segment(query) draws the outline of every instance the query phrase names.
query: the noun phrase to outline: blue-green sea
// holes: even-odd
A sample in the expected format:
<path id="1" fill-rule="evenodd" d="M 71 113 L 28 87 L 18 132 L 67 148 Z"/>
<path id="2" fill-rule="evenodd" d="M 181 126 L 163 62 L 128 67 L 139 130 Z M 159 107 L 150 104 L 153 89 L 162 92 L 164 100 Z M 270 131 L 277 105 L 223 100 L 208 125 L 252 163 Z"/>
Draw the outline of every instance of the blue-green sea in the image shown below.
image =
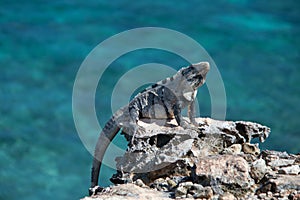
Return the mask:
<path id="1" fill-rule="evenodd" d="M 294 153 L 300 153 L 300 30 L 300 2 L 296 0 L 274 0 L 270 1 L 254 0 L 200 0 L 182 1 L 178 0 L 168 1 L 94 1 L 82 0 L 74 1 L 68 0 L 56 1 L 32 0 L 28 1 L 2 0 L 0 4 L 0 176 L 0 199 L 78 199 L 86 195 L 90 182 L 90 171 L 92 156 L 84 147 L 76 131 L 72 114 L 72 90 L 77 71 L 88 53 L 102 41 L 122 31 L 140 27 L 162 27 L 172 29 L 187 35 L 203 46 L 213 59 L 221 74 L 226 91 L 227 101 L 226 120 L 245 120 L 258 122 L 272 128 L 271 136 L 260 147 Z M 178 69 L 187 64 L 185 60 L 171 53 L 153 49 L 146 49 L 126 54 L 114 61 L 106 71 L 96 96 L 96 110 L 99 121 L 102 126 L 111 115 L 110 100 L 113 86 L 126 71 L 145 63 L 162 63 Z M 199 92 L 198 97 L 201 116 L 210 117 L 210 97 L 204 86 Z M 110 184 L 109 178 L 114 171 L 106 166 L 101 174 L 106 185 Z M 125 144 L 123 138 L 119 137 L 113 142 Z"/>

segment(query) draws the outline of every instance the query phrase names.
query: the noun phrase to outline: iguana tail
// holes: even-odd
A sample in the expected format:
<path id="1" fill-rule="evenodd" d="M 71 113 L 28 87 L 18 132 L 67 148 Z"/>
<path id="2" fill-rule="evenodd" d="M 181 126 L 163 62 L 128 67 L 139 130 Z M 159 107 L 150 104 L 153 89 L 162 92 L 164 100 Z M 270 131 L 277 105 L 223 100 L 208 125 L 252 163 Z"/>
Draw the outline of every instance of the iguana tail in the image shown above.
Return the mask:
<path id="1" fill-rule="evenodd" d="M 98 139 L 95 150 L 91 174 L 91 188 L 93 188 L 98 185 L 98 179 L 101 166 L 104 155 L 106 150 L 110 143 L 116 135 L 120 129 L 117 124 L 113 116 L 105 125 Z"/>

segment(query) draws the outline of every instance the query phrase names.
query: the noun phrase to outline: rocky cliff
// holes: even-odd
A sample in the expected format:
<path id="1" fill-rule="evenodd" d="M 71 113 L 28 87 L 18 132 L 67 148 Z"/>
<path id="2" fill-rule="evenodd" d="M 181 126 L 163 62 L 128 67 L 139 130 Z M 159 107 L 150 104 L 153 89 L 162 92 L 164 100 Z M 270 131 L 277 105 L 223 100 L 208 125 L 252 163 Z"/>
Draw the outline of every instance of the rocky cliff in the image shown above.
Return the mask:
<path id="1" fill-rule="evenodd" d="M 116 184 L 91 197 L 85 197 L 84 200 L 95 199 L 166 199 L 183 198 L 206 199 L 300 199 L 300 156 L 287 153 L 267 150 L 261 152 L 257 138 L 263 143 L 271 131 L 268 127 L 253 122 L 237 121 L 220 121 L 207 118 L 198 118 L 199 127 L 179 128 L 174 120 L 167 122 L 158 120 L 140 121 L 139 124 L 142 128 L 133 136 L 123 133 L 129 142 L 125 155 L 116 159 L 118 172 L 110 180 Z"/>

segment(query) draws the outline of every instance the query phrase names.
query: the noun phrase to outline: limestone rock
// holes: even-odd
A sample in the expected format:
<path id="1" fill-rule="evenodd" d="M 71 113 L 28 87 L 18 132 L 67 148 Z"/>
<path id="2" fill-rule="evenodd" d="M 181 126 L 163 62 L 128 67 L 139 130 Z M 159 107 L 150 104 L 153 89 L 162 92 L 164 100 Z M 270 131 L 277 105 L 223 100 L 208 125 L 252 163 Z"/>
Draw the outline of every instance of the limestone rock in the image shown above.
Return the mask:
<path id="1" fill-rule="evenodd" d="M 140 127 L 134 136 L 126 134 L 132 132 L 129 127 L 124 131 L 124 135 L 128 141 L 128 148 L 123 156 L 116 159 L 118 172 L 111 178 L 112 182 L 120 185 L 108 187 L 103 192 L 85 200 L 96 199 L 165 199 L 184 198 L 215 199 L 296 199 L 300 196 L 300 155 L 295 155 L 282 152 L 267 150 L 260 152 L 258 144 L 252 144 L 251 139 L 258 138 L 263 142 L 269 135 L 270 131 L 268 127 L 252 122 L 236 121 L 221 121 L 208 118 L 198 118 L 199 127 L 192 126 L 184 128 L 177 125 L 176 120 L 167 121 L 163 120 L 142 120 L 138 122 Z"/>
<path id="2" fill-rule="evenodd" d="M 163 126 L 164 120 L 139 121 L 139 125 L 143 127 L 143 131 L 138 131 L 134 137 L 134 141 L 129 143 L 129 151 L 126 152 L 124 156 L 117 159 L 117 168 L 125 172 L 141 173 L 158 170 L 164 168 L 169 165 L 176 162 L 186 160 L 184 158 L 189 152 L 193 153 L 195 157 L 217 154 L 223 151 L 225 147 L 233 144 L 237 144 L 245 142 L 250 142 L 252 138 L 258 137 L 263 140 L 269 135 L 270 128 L 255 123 L 238 121 L 240 122 L 220 121 L 207 118 L 199 118 L 195 120 L 201 125 L 198 127 L 194 127 L 183 129 L 182 127 L 178 127 L 175 120 L 170 121 Z M 132 136 L 125 134 L 131 131 L 127 130 L 124 134 L 128 140 L 131 141 Z"/>
<path id="3" fill-rule="evenodd" d="M 275 159 L 277 160 L 272 160 L 272 161 L 268 163 L 268 165 L 274 168 L 283 167 L 288 166 L 293 164 L 295 160 L 291 159 Z"/>
<path id="4" fill-rule="evenodd" d="M 283 174 L 298 175 L 300 173 L 300 169 L 299 165 L 291 165 L 293 166 L 283 167 L 278 170 L 280 174 L 281 173 Z"/>
<path id="5" fill-rule="evenodd" d="M 267 168 L 265 160 L 261 159 L 257 159 L 259 160 L 254 161 L 251 166 L 251 170 L 250 174 L 251 176 L 256 182 L 257 183 L 264 177 L 268 170 L 268 166 Z"/>
<path id="6" fill-rule="evenodd" d="M 181 185 L 180 185 L 176 188 L 175 193 L 175 197 L 186 197 L 186 196 L 188 192 L 188 188 Z"/>
<path id="7" fill-rule="evenodd" d="M 213 195 L 213 191 L 211 187 L 205 187 L 201 189 L 199 189 L 199 188 L 193 192 L 193 198 L 197 198 L 195 199 L 199 198 L 210 199 Z"/>
<path id="8" fill-rule="evenodd" d="M 222 134 L 225 138 L 225 140 L 229 140 L 232 144 L 237 143 L 241 143 L 250 142 L 254 138 L 259 138 L 261 142 L 264 142 L 267 137 L 268 137 L 270 132 L 270 128 L 267 127 L 256 123 L 251 122 L 239 121 L 234 122 L 232 121 L 223 121 L 215 120 L 208 118 L 200 118 L 196 119 L 196 121 L 205 126 L 201 126 L 202 129 L 203 127 L 203 133 L 206 134 Z"/>
<path id="9" fill-rule="evenodd" d="M 296 190 L 300 192 L 300 177 L 299 175 L 295 176 L 285 175 L 277 175 L 276 177 L 272 178 L 271 178 L 262 186 L 261 191 L 268 192 L 280 192 L 283 190 Z"/>
<path id="10" fill-rule="evenodd" d="M 295 163 L 297 158 L 297 156 L 293 155 L 289 155 L 289 154 L 285 152 L 281 152 L 273 151 L 265 150 L 267 151 L 263 151 L 262 154 L 263 159 L 266 160 L 267 164 L 274 169 L 278 169 L 279 167 L 283 167 L 291 165 Z"/>
<path id="11" fill-rule="evenodd" d="M 155 199 L 168 200 L 170 199 L 168 194 L 157 191 L 150 189 L 142 188 L 133 184 L 123 184 L 121 185 L 113 186 L 107 189 L 103 192 L 92 197 L 86 197 L 81 200 L 144 200 Z"/>
<path id="12" fill-rule="evenodd" d="M 258 144 L 255 144 L 245 143 L 242 145 L 242 149 L 244 153 L 252 154 L 255 155 L 259 155 L 260 153 L 260 149 L 258 148 Z"/>
<path id="13" fill-rule="evenodd" d="M 199 158 L 199 160 L 196 164 L 196 170 L 195 172 L 199 179 L 203 178 L 209 180 L 209 179 L 216 180 L 222 185 L 230 186 L 234 185 L 243 188 L 248 188 L 254 184 L 254 180 L 249 175 L 250 171 L 250 167 L 245 159 L 239 156 L 225 155 L 217 155 L 219 156 L 214 156 L 202 158 Z"/>
<path id="14" fill-rule="evenodd" d="M 219 200 L 236 200 L 235 196 L 232 194 L 228 192 L 227 192 L 222 195 L 220 195 Z"/>
<path id="15" fill-rule="evenodd" d="M 230 154 L 232 155 L 241 154 L 242 146 L 241 144 L 234 144 L 230 146 L 229 147 L 224 149 L 222 153 L 225 154 Z"/>
<path id="16" fill-rule="evenodd" d="M 146 132 L 147 133 L 141 134 L 141 132 L 135 135 L 135 139 L 134 144 L 129 143 L 129 148 L 130 150 L 126 152 L 124 156 L 116 159 L 117 163 L 117 168 L 125 172 L 130 172 L 141 173 L 153 171 L 158 170 L 164 168 L 169 165 L 178 161 L 184 160 L 183 157 L 189 152 L 192 147 L 194 140 L 198 135 L 196 131 L 189 129 L 183 129 L 182 127 L 162 126 L 158 126 L 159 122 L 157 123 L 152 120 L 150 125 L 142 121 L 138 123 L 145 128 Z M 127 135 L 128 140 L 131 141 L 130 136 Z"/>

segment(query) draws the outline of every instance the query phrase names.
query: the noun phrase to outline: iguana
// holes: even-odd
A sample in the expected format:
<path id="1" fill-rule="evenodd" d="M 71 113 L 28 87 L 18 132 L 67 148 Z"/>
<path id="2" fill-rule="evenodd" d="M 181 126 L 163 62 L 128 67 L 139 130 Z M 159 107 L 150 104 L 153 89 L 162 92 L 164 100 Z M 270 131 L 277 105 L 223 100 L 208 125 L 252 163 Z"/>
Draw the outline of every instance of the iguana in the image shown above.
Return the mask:
<path id="1" fill-rule="evenodd" d="M 188 107 L 188 116 L 192 124 L 196 124 L 194 117 L 194 102 L 197 92 L 198 87 L 202 86 L 206 79 L 207 72 L 209 71 L 210 67 L 209 62 L 201 62 L 180 69 L 174 76 L 165 79 L 154 84 L 138 94 L 130 101 L 128 105 L 118 110 L 109 120 L 105 125 L 100 135 L 96 145 L 93 162 L 91 176 L 91 186 L 88 191 L 90 195 L 94 194 L 102 189 L 98 185 L 98 178 L 103 158 L 106 150 L 110 143 L 119 131 L 122 128 L 131 127 L 133 138 L 135 133 L 139 128 L 137 123 L 140 118 L 161 119 L 176 119 L 177 124 L 184 127 L 190 124 L 182 119 L 181 110 Z"/>

